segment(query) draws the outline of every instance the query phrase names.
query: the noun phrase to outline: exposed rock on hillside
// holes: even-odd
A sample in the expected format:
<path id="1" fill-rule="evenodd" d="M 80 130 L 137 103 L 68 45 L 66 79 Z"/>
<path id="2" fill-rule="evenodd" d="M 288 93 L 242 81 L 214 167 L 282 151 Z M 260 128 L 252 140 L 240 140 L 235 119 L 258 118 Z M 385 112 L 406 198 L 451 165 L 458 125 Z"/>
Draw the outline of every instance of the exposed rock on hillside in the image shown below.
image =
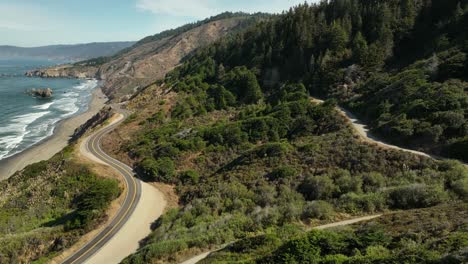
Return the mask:
<path id="1" fill-rule="evenodd" d="M 95 115 L 84 124 L 77 128 L 74 133 L 71 137 L 69 141 L 71 143 L 75 142 L 83 135 L 89 130 L 96 127 L 97 125 L 101 124 L 106 120 L 112 116 L 113 112 L 113 108 L 109 106 L 105 106 L 101 111 Z"/>
<path id="2" fill-rule="evenodd" d="M 242 25 L 246 17 L 237 17 L 213 21 L 179 34 L 139 45 L 121 54 L 98 66 L 86 64 L 62 65 L 28 72 L 26 76 L 53 77 L 94 78 L 98 78 L 104 80 L 103 85 L 103 92 L 112 99 L 123 100 L 129 95 L 161 78 L 181 62 L 181 60 L 198 48 L 205 46 L 215 41 L 231 32 Z"/>

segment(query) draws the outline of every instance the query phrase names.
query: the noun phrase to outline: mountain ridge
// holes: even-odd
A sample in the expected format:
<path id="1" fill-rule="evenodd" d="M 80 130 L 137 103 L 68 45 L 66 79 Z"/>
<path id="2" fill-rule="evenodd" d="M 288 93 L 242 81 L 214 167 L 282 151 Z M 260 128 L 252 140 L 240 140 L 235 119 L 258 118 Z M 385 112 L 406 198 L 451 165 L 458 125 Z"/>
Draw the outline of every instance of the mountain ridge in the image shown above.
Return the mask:
<path id="1" fill-rule="evenodd" d="M 132 41 L 121 41 L 119 42 L 98 42 L 75 44 L 62 44 L 33 47 L 23 47 L 11 45 L 0 45 L 0 58 L 10 59 L 15 58 L 26 58 L 49 59 L 69 61 L 78 61 L 92 58 L 100 56 L 110 56 L 136 43 Z"/>
<path id="2" fill-rule="evenodd" d="M 199 48 L 207 45 L 229 34 L 239 31 L 260 20 L 270 16 L 262 13 L 252 14 L 227 12 L 204 20 L 146 37 L 113 56 L 107 57 L 100 57 L 72 64 L 68 64 L 30 71 L 25 74 L 29 76 L 50 77 L 95 78 L 104 80 L 102 87 L 104 92 L 112 99 L 120 101 L 125 101 L 138 90 L 143 88 L 161 78 Z"/>

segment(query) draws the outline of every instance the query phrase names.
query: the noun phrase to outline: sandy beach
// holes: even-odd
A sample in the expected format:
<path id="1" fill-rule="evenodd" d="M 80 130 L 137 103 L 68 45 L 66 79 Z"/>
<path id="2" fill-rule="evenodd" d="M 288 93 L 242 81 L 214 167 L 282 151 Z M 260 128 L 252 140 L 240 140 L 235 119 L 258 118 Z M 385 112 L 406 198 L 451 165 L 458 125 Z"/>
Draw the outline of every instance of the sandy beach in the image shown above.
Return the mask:
<path id="1" fill-rule="evenodd" d="M 8 178 L 17 171 L 23 169 L 30 164 L 49 159 L 68 145 L 68 140 L 73 134 L 76 128 L 83 124 L 100 110 L 104 105 L 107 100 L 106 96 L 102 92 L 99 86 L 93 90 L 92 94 L 93 96 L 87 111 L 83 113 L 64 120 L 59 123 L 55 129 L 54 134 L 50 137 L 44 140 L 22 152 L 6 159 L 0 161 L 0 180 L 4 180 Z"/>

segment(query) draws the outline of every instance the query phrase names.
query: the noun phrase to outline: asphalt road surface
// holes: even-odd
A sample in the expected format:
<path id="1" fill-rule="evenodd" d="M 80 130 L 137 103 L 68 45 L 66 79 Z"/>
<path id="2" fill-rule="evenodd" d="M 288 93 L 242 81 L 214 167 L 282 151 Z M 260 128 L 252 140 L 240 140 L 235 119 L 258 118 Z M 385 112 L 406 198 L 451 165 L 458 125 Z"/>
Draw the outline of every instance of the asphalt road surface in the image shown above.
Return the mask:
<path id="1" fill-rule="evenodd" d="M 132 168 L 113 158 L 108 155 L 101 149 L 100 144 L 101 138 L 105 135 L 110 132 L 122 122 L 125 118 L 122 119 L 100 130 L 88 138 L 89 139 L 85 142 L 87 150 L 100 160 L 120 173 L 123 177 L 125 181 L 127 192 L 125 199 L 122 206 L 110 224 L 103 229 L 99 234 L 72 255 L 66 259 L 61 263 L 68 264 L 75 264 L 84 262 L 103 247 L 123 226 L 131 216 L 137 205 L 141 195 L 141 183 L 134 178 L 134 174 Z"/>

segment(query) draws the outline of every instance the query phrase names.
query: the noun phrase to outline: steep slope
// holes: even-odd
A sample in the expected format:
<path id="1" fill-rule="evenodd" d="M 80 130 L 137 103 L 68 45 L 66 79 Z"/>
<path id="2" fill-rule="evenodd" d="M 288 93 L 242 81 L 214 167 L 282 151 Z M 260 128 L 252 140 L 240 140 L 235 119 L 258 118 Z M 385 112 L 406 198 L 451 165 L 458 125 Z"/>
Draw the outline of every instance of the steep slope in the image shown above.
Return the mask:
<path id="1" fill-rule="evenodd" d="M 102 56 L 111 56 L 122 50 L 131 46 L 136 42 L 111 42 L 93 43 L 69 45 L 54 45 L 38 47 L 27 47 L 29 48 L 12 46 L 0 46 L 0 58 L 4 59 L 25 58 L 52 59 L 66 61 L 79 61 Z"/>
<path id="2" fill-rule="evenodd" d="M 104 80 L 103 87 L 104 92 L 113 99 L 124 100 L 129 95 L 163 77 L 187 56 L 197 49 L 211 43 L 228 34 L 234 32 L 254 23 L 261 15 L 249 15 L 241 13 L 226 13 L 197 23 L 187 25 L 175 30 L 171 30 L 143 39 L 130 48 L 126 49 L 112 57 L 103 57 L 73 64 L 32 71 L 26 74 L 30 76 L 57 77 L 98 78 Z"/>
<path id="3" fill-rule="evenodd" d="M 396 209 L 425 208 L 445 203 L 454 204 L 467 198 L 468 171 L 458 162 L 434 160 L 428 157 L 379 146 L 362 140 L 354 131 L 344 117 L 335 110 L 335 99 L 321 104 L 310 103 L 309 92 L 345 101 L 333 91 L 345 84 L 347 68 L 356 63 L 352 58 L 360 52 L 352 47 L 351 36 L 367 27 L 366 35 L 375 35 L 369 46 L 379 49 L 366 52 L 366 59 L 385 50 L 386 38 L 379 40 L 382 34 L 382 12 L 388 9 L 395 11 L 386 16 L 395 24 L 394 33 L 399 33 L 400 11 L 409 1 L 346 1 L 336 0 L 316 5 L 300 5 L 275 20 L 260 23 L 245 32 L 225 38 L 197 52 L 163 79 L 136 94 L 128 103 L 128 108 L 134 112 L 121 127 L 103 141 L 106 150 L 135 168 L 141 178 L 175 185 L 180 199 L 180 208 L 169 211 L 156 223 L 154 232 L 143 242 L 138 252 L 128 257 L 123 263 L 147 263 L 176 262 L 208 249 L 259 234 L 293 232 L 321 223 L 346 219 L 358 215 L 378 213 Z M 414 61 L 397 64 L 390 53 L 372 60 L 381 66 L 372 66 L 352 80 L 362 83 L 370 80 L 370 76 L 403 70 Z M 352 23 L 350 13 L 362 18 L 360 23 Z M 421 53 L 411 59 L 419 60 L 428 54 Z M 396 40 L 395 49 L 404 47 Z M 449 27 L 459 28 L 458 22 Z M 452 89 L 463 98 L 458 89 Z M 457 42 L 452 47 L 461 48 Z M 463 104 L 454 106 L 465 109 Z"/>

